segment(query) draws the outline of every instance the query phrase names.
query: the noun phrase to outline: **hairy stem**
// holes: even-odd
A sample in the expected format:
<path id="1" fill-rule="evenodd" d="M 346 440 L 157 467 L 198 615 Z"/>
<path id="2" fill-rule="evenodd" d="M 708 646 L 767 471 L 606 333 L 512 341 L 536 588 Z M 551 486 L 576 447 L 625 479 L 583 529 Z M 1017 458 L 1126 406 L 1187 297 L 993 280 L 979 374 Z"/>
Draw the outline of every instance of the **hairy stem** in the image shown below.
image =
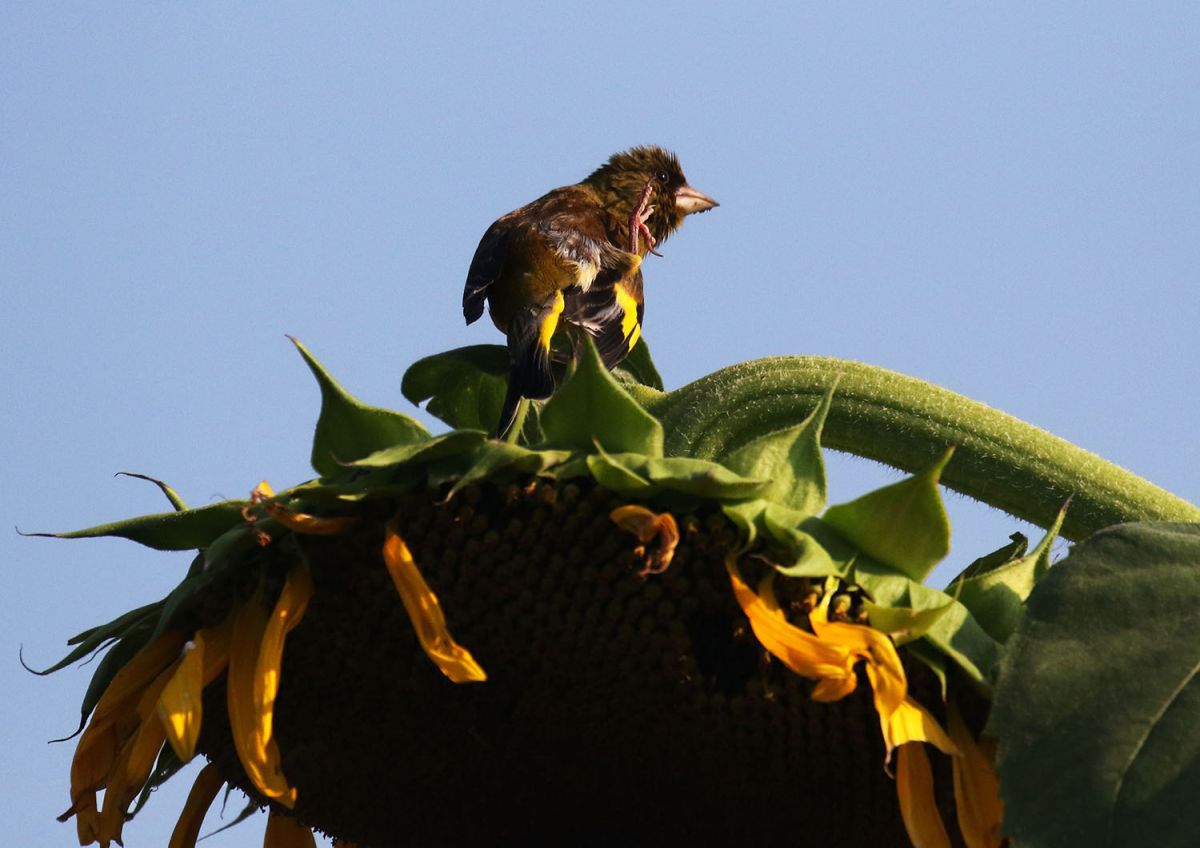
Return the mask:
<path id="1" fill-rule="evenodd" d="M 823 445 L 913 472 L 929 464 L 950 444 L 959 447 L 941 478 L 946 486 L 1046 528 L 1069 496 L 1073 499 L 1061 532 L 1068 539 L 1079 540 L 1108 525 L 1133 520 L 1200 521 L 1200 509 L 1096 455 L 1014 417 L 929 383 L 862 363 L 817 356 L 771 357 L 729 367 L 650 401 L 650 411 L 663 421 L 667 454 L 716 459 L 753 438 L 797 423 L 810 413 L 837 375 L 841 375 L 823 435 Z"/>

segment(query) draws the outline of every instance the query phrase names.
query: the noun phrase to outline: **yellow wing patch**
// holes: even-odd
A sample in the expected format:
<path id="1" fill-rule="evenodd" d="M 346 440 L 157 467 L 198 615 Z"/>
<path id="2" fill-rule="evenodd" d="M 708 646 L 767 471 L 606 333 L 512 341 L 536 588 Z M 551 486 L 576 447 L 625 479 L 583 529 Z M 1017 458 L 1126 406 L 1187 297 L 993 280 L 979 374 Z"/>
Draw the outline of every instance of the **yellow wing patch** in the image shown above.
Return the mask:
<path id="1" fill-rule="evenodd" d="M 561 291 L 555 291 L 550 309 L 543 319 L 539 327 L 539 345 L 545 350 L 549 350 L 552 338 L 558 326 L 559 318 L 565 308 L 565 300 Z"/>
<path id="2" fill-rule="evenodd" d="M 623 337 L 627 340 L 627 344 L 630 349 L 636 344 L 640 336 L 640 325 L 638 321 L 638 304 L 632 295 L 621 285 L 617 284 L 614 288 L 615 295 L 617 303 L 622 312 L 621 324 Z"/>

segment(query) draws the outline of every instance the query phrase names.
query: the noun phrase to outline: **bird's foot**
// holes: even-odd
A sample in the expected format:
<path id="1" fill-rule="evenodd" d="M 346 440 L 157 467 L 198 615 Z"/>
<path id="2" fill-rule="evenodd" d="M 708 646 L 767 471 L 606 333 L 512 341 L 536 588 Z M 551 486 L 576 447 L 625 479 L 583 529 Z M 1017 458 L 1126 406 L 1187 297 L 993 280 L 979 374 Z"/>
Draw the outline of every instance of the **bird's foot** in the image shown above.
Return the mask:
<path id="1" fill-rule="evenodd" d="M 658 256 L 663 256 L 655 250 L 656 241 L 646 225 L 647 220 L 656 208 L 649 203 L 653 188 L 653 181 L 649 181 L 643 189 L 638 205 L 631 214 L 629 223 L 630 235 L 630 253 L 639 253 L 639 234 L 645 238 L 648 252 Z"/>

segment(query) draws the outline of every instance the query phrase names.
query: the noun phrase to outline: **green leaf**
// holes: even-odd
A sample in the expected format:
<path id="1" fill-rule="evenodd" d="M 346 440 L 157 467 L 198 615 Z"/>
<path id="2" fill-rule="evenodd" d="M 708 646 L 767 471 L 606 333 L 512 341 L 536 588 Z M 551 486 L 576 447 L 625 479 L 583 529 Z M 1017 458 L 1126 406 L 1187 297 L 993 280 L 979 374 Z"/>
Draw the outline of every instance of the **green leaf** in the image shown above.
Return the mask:
<path id="1" fill-rule="evenodd" d="M 981 627 L 965 606 L 943 592 L 913 580 L 889 567 L 873 561 L 869 557 L 861 556 L 855 560 L 848 579 L 866 589 L 875 605 L 904 609 L 921 622 L 921 636 L 940 652 L 954 661 L 975 681 L 986 684 L 1001 655 L 1000 645 Z M 914 637 L 898 637 L 897 642 L 904 643 Z"/>
<path id="2" fill-rule="evenodd" d="M 311 460 L 312 467 L 321 475 L 333 475 L 341 470 L 340 464 L 360 459 L 383 448 L 428 440 L 431 436 L 419 422 L 398 412 L 363 404 L 344 390 L 298 340 L 292 338 L 294 343 L 317 380 L 321 390 L 322 406 L 314 437 Z"/>
<path id="3" fill-rule="evenodd" d="M 954 453 L 951 447 L 932 466 L 912 477 L 869 493 L 849 503 L 830 507 L 822 519 L 871 557 L 902 572 L 917 581 L 923 580 L 936 564 L 948 554 L 950 547 L 950 525 L 941 500 L 938 483 L 941 472 Z"/>
<path id="4" fill-rule="evenodd" d="M 951 583 L 957 582 L 972 577 L 983 575 L 1024 556 L 1028 549 L 1028 539 L 1022 533 L 1016 532 L 1011 534 L 1009 543 L 975 560 L 962 571 Z"/>
<path id="5" fill-rule="evenodd" d="M 608 453 L 602 450 L 586 458 L 589 469 L 600 485 L 624 495 L 647 497 L 663 491 L 672 491 L 709 500 L 734 499 L 738 500 L 754 495 L 767 485 L 765 481 L 746 478 L 731 471 L 720 464 L 680 457 L 658 458 L 631 453 Z"/>
<path id="6" fill-rule="evenodd" d="M 131 628 L 110 648 L 98 664 L 86 690 L 81 707 L 81 727 L 98 702 L 104 691 L 118 671 L 127 664 L 138 651 L 147 644 L 153 631 L 151 620 L 146 620 Z"/>
<path id="7" fill-rule="evenodd" d="M 753 496 L 763 491 L 767 484 L 765 480 L 752 478 L 738 474 L 717 463 L 681 457 L 641 457 L 643 473 L 650 481 L 667 489 L 708 499 L 740 499 Z"/>
<path id="8" fill-rule="evenodd" d="M 132 472 L 119 472 L 114 476 L 124 476 L 139 479 L 150 482 L 157 486 L 167 498 L 176 511 L 184 511 L 188 509 L 187 505 L 174 489 L 162 481 L 152 477 L 138 473 Z"/>
<path id="9" fill-rule="evenodd" d="M 400 390 L 408 400 L 418 405 L 427 400 L 426 411 L 453 427 L 459 429 L 476 429 L 489 432 L 496 426 L 504 401 L 510 367 L 508 348 L 500 345 L 473 345 L 422 358 L 405 371 Z"/>
<path id="10" fill-rule="evenodd" d="M 794 427 L 774 432 L 752 440 L 733 450 L 721 460 L 728 467 L 746 476 L 771 481 L 761 496 L 805 515 L 816 515 L 825 507 L 826 481 L 820 445 L 821 432 L 831 404 L 835 381 L 816 408 L 804 421 Z"/>
<path id="11" fill-rule="evenodd" d="M 864 602 L 871 626 L 893 636 L 898 644 L 903 644 L 919 638 L 926 632 L 947 612 L 952 608 L 954 602 L 952 598 L 946 597 L 944 603 L 927 609 L 918 609 L 880 605 L 868 600 Z"/>
<path id="12" fill-rule="evenodd" d="M 74 663 L 102 647 L 105 643 L 118 639 L 130 629 L 152 616 L 156 616 L 161 608 L 163 602 L 159 601 L 139 607 L 123 614 L 103 625 L 88 629 L 69 640 L 67 644 L 76 646 L 64 658 L 46 669 L 38 670 L 25 665 L 22 657 L 22 665 L 29 671 L 40 676 L 48 675 Z"/>
<path id="13" fill-rule="evenodd" d="M 142 516 L 65 533 L 29 533 L 21 535 L 68 539 L 104 537 L 116 537 L 125 538 L 154 549 L 171 551 L 203 548 L 224 532 L 242 522 L 241 509 L 248 505 L 248 501 L 225 501 L 195 509 Z"/>
<path id="14" fill-rule="evenodd" d="M 1195 845 L 1200 828 L 1200 666 L 1200 523 L 1140 523 L 1111 526 L 1074 547 L 1069 556 L 1036 584 L 1000 669 L 988 731 L 999 739 L 997 767 L 1005 804 L 1005 832 L 1023 845 L 1091 845 L 1130 848 Z"/>
<path id="15" fill-rule="evenodd" d="M 662 379 L 652 360 L 649 348 L 643 336 L 638 341 L 628 355 L 620 364 L 616 370 L 626 373 L 639 384 L 661 392 L 663 388 Z"/>
<path id="16" fill-rule="evenodd" d="M 376 468 L 422 464 L 473 451 L 485 441 L 486 433 L 474 430 L 456 430 L 423 442 L 393 446 L 376 451 L 350 464 L 355 467 Z"/>
<path id="17" fill-rule="evenodd" d="M 541 424 L 548 446 L 594 452 L 597 442 L 605 451 L 635 453 L 653 457 L 662 457 L 663 433 L 660 423 L 635 402 L 627 391 L 621 387 L 603 365 L 590 337 L 584 334 L 579 349 L 579 362 L 574 372 L 546 404 L 541 415 Z"/>
<path id="18" fill-rule="evenodd" d="M 611 454 L 600 453 L 585 456 L 585 460 L 589 471 L 598 484 L 604 488 L 626 497 L 649 497 L 660 492 L 662 487 L 655 486 L 635 469 L 625 462 L 625 458 L 632 456 L 639 460 L 645 458 L 635 454 Z"/>
<path id="19" fill-rule="evenodd" d="M 166 782 L 183 768 L 185 764 L 181 762 L 171 746 L 168 744 L 163 746 L 159 753 L 156 763 L 149 777 L 140 792 L 135 803 L 128 813 L 128 819 L 132 819 L 145 805 L 153 791 Z"/>
<path id="20" fill-rule="evenodd" d="M 537 473 L 563 462 L 569 456 L 569 452 L 545 450 L 539 451 L 500 441 L 490 440 L 483 443 L 469 468 L 459 476 L 446 497 L 447 501 L 467 485 L 502 474 L 517 473 Z"/>
<path id="21" fill-rule="evenodd" d="M 1024 604 L 1035 584 L 1050 569 L 1050 549 L 1060 530 L 1067 510 L 1065 506 L 1055 522 L 1035 548 L 1020 558 L 952 584 L 950 590 L 955 591 L 960 601 L 969 608 L 974 616 L 991 636 L 1001 642 L 1006 642 L 1017 626 L 1024 611 Z"/>

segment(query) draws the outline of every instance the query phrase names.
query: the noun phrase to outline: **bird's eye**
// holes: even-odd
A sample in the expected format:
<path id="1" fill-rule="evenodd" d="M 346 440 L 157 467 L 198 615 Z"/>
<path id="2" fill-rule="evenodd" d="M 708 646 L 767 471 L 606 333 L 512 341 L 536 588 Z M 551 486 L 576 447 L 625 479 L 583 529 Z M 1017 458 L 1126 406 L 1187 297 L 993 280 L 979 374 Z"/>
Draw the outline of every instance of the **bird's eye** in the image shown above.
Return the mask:
<path id="1" fill-rule="evenodd" d="M 667 183 L 669 179 L 667 173 L 664 171 L 659 171 L 656 176 L 659 181 L 663 183 Z"/>

